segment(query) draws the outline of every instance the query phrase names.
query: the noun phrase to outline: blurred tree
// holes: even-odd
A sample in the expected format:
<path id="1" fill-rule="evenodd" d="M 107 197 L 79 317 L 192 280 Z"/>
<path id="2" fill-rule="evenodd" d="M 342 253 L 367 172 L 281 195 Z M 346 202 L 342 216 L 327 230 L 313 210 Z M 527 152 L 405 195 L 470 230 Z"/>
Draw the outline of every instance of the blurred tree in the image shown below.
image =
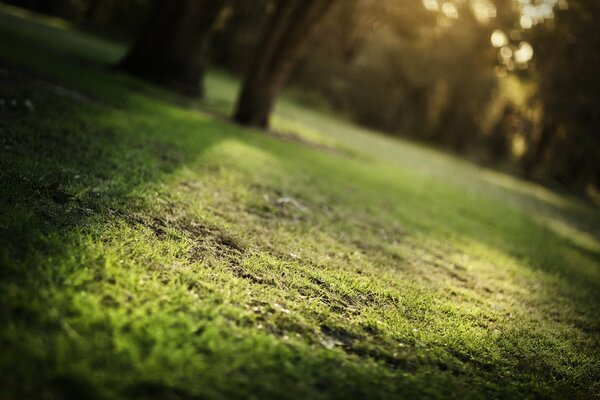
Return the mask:
<path id="1" fill-rule="evenodd" d="M 263 128 L 267 127 L 270 114 L 277 96 L 282 88 L 300 54 L 300 50 L 310 34 L 318 23 L 332 6 L 335 0 L 275 0 L 272 5 L 272 9 L 242 85 L 242 89 L 238 99 L 234 116 L 235 121 L 241 124 Z"/>
<path id="2" fill-rule="evenodd" d="M 435 10 L 426 9 L 421 0 L 407 0 L 403 2 L 372 0 L 359 0 L 355 5 L 345 4 L 335 9 L 335 18 L 328 18 L 321 29 L 322 34 L 311 39 L 310 50 L 301 61 L 299 70 L 294 77 L 294 82 L 303 89 L 310 88 L 325 96 L 335 109 L 349 115 L 358 122 L 384 131 L 442 144 L 458 151 L 467 151 L 480 144 L 482 135 L 481 120 L 495 87 L 494 53 L 488 40 L 492 30 L 491 17 L 486 21 L 480 20 L 482 12 L 486 16 L 499 14 L 491 3 L 477 16 L 469 2 L 456 2 L 445 15 L 438 7 L 442 3 L 433 2 Z"/>
<path id="3" fill-rule="evenodd" d="M 472 151 L 481 144 L 483 134 L 481 120 L 487 106 L 492 99 L 492 95 L 497 83 L 497 78 L 494 72 L 494 53 L 489 43 L 492 27 L 488 24 L 479 23 L 470 7 L 464 5 L 456 8 L 460 14 L 460 21 L 445 29 L 443 34 L 428 46 L 432 54 L 430 59 L 432 64 L 436 66 L 435 73 L 443 84 L 445 97 L 436 119 L 430 125 L 427 135 L 428 139 L 444 145 L 458 152 Z"/>
<path id="4" fill-rule="evenodd" d="M 398 131 L 398 126 L 410 119 L 415 122 L 414 114 L 406 110 L 409 106 L 412 111 L 422 106 L 423 95 L 421 75 L 423 64 L 411 44 L 421 41 L 419 31 L 432 27 L 432 18 L 419 0 L 411 0 L 404 2 L 382 2 L 378 0 L 359 0 L 355 2 L 346 2 L 335 8 L 332 17 L 323 22 L 320 33 L 311 39 L 309 49 L 302 57 L 293 78 L 295 84 L 305 89 L 310 89 L 325 97 L 333 108 L 350 115 L 358 122 L 394 133 Z M 410 116 L 400 123 L 401 116 Z"/>
<path id="5" fill-rule="evenodd" d="M 531 174 L 541 176 L 548 175 L 564 184 L 582 187 L 593 185 L 596 189 L 600 188 L 600 27 L 600 2 L 585 0 L 570 0 L 555 10 L 555 19 L 539 25 L 533 30 L 531 41 L 536 51 L 535 70 L 538 82 L 538 93 L 543 109 L 543 114 L 539 133 L 530 144 L 528 153 L 525 159 L 525 168 Z"/>
<path id="6" fill-rule="evenodd" d="M 255 0 L 251 1 L 241 0 L 231 0 L 231 9 L 227 23 L 220 26 L 216 29 L 211 42 L 211 62 L 215 63 L 237 75 L 243 75 L 248 69 L 257 43 L 261 34 L 261 29 L 269 15 L 269 11 L 272 7 L 271 0 Z"/>
<path id="7" fill-rule="evenodd" d="M 160 0 L 142 34 L 126 56 L 117 67 L 137 76 L 170 88 L 186 96 L 203 96 L 204 92 L 202 82 L 203 73 L 207 62 L 207 48 L 214 23 L 226 4 L 225 0 Z"/>

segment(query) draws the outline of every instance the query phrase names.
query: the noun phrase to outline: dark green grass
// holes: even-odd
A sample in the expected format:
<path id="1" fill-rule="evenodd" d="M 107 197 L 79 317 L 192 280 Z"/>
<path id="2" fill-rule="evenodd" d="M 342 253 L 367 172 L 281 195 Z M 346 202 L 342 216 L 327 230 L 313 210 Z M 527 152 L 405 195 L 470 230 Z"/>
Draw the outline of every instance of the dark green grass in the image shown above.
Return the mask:
<path id="1" fill-rule="evenodd" d="M 42 21 L 17 17 L 13 8 L 0 15 L 0 98 L 18 101 L 0 111 L 0 344 L 0 399 L 37 398 L 61 399 L 326 398 L 597 398 L 600 392 L 600 271 L 599 212 L 585 204 L 507 176 L 478 169 L 444 154 L 382 137 L 284 100 L 278 109 L 275 126 L 294 133 L 293 141 L 245 130 L 197 110 L 227 110 L 231 104 L 236 83 L 218 73 L 210 74 L 207 103 L 187 102 L 106 68 L 123 53 L 119 47 Z"/>

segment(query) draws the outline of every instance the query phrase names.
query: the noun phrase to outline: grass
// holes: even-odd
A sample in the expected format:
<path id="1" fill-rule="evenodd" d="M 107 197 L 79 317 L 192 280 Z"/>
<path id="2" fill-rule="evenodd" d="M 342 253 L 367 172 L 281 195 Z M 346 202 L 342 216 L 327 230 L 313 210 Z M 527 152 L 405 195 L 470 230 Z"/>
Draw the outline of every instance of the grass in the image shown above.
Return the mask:
<path id="1" fill-rule="evenodd" d="M 237 127 L 205 111 L 230 109 L 238 83 L 221 73 L 212 72 L 207 83 L 209 98 L 205 103 L 189 102 L 105 68 L 122 54 L 123 48 L 5 6 L 0 14 L 0 98 L 6 100 L 0 111 L 0 343 L 0 399 L 40 399 L 399 398 L 558 398 L 581 399 L 600 398 L 600 212 L 586 203 L 417 145 L 381 136 L 283 99 L 275 116 L 275 126 L 296 136 L 291 140 Z"/>

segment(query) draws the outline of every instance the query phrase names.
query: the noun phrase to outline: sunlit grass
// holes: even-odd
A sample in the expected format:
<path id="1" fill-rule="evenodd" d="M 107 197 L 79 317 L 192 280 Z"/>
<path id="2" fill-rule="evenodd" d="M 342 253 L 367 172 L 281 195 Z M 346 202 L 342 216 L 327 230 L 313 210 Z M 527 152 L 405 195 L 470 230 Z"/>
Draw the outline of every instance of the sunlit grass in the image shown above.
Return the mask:
<path id="1" fill-rule="evenodd" d="M 237 82 L 219 71 L 209 74 L 207 102 L 181 105 L 181 99 L 103 68 L 104 61 L 119 59 L 119 49 L 96 55 L 97 39 L 4 15 L 0 18 L 0 57 L 30 71 L 37 79 L 56 82 L 88 96 L 84 103 L 53 92 L 34 80 L 20 77 L 0 88 L 1 97 L 32 100 L 36 111 L 7 110 L 1 126 L 0 311 L 3 320 L 0 398 L 130 398 L 497 398 L 589 398 L 597 394 L 600 363 L 598 342 L 600 269 L 598 211 L 581 202 L 415 144 L 388 138 L 286 100 L 279 105 L 274 125 L 303 139 L 291 141 L 240 128 L 196 109 L 221 113 L 231 110 Z"/>

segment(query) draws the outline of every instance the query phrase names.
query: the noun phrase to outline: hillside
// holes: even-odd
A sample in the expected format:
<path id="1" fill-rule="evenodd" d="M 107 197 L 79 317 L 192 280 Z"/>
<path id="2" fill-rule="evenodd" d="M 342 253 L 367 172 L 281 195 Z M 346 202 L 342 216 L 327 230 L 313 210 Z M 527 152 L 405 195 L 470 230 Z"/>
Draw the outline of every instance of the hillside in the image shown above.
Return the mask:
<path id="1" fill-rule="evenodd" d="M 446 154 L 366 130 L 294 102 L 291 93 L 278 105 L 274 134 L 242 129 L 221 116 L 232 105 L 237 81 L 216 70 L 209 75 L 206 102 L 187 101 L 107 68 L 125 51 L 119 46 L 74 30 L 61 21 L 33 16 L 3 5 L 0 15 L 0 311 L 1 320 L 0 399 L 35 398 L 61 399 L 350 398 L 597 398 L 600 386 L 600 211 L 581 201 L 507 175 L 483 169 Z"/>

